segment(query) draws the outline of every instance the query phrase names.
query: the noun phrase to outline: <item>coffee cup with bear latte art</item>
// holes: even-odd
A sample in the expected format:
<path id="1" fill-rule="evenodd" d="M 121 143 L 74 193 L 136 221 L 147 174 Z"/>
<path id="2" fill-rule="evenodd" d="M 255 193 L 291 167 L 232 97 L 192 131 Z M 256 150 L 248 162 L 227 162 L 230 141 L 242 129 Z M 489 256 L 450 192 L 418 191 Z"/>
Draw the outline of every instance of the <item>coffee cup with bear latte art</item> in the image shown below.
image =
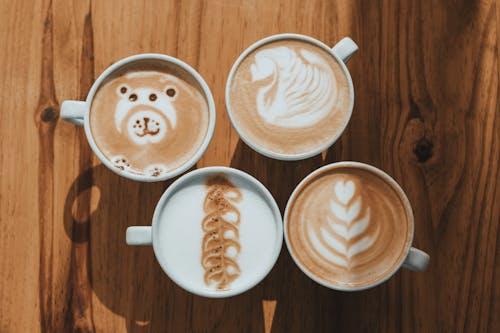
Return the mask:
<path id="1" fill-rule="evenodd" d="M 64 101 L 61 110 L 61 118 L 84 127 L 90 146 L 103 163 L 113 171 L 127 178 L 142 181 L 160 181 L 174 177 L 185 171 L 195 164 L 204 152 L 212 136 L 215 124 L 215 108 L 212 95 L 207 85 L 196 71 L 180 60 L 162 54 L 144 54 L 126 58 L 116 63 L 103 72 L 93 85 L 85 102 L 73 101 Z"/>
<path id="2" fill-rule="evenodd" d="M 349 120 L 352 112 L 354 95 L 351 77 L 344 63 L 357 51 L 357 46 L 350 38 L 344 38 L 333 49 L 310 37 L 294 34 L 282 34 L 266 38 L 254 44 L 241 54 L 233 66 L 226 85 L 226 103 L 228 112 L 234 127 L 245 142 L 256 151 L 269 157 L 284 160 L 300 160 L 318 154 L 333 144 L 343 131 Z"/>

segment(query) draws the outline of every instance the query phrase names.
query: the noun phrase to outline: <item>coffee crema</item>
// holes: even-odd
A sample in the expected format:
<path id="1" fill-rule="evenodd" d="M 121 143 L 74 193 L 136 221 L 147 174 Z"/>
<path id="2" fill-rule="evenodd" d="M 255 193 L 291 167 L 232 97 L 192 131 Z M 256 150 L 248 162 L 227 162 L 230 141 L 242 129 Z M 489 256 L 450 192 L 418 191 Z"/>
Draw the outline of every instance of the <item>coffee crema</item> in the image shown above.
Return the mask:
<path id="1" fill-rule="evenodd" d="M 208 104 L 201 89 L 193 78 L 184 70 L 156 65 L 135 64 L 123 69 L 99 87 L 92 102 L 90 114 L 90 128 L 97 147 L 108 160 L 117 168 L 133 174 L 154 177 L 159 177 L 182 166 L 192 158 L 200 148 L 208 132 L 209 120 Z"/>
<path id="2" fill-rule="evenodd" d="M 329 52 L 318 46 L 303 40 L 285 39 L 267 43 L 250 52 L 238 65 L 229 84 L 229 105 L 234 123 L 244 137 L 257 147 L 276 154 L 291 155 L 299 155 L 325 147 L 335 139 L 345 126 L 351 114 L 351 92 L 349 86 L 349 80 L 341 66 Z"/>
<path id="3" fill-rule="evenodd" d="M 340 166 L 331 168 L 319 173 L 300 186 L 288 205 L 286 218 L 287 243 L 297 263 L 312 276 L 326 284 L 346 288 L 356 288 L 373 285 L 382 280 L 399 266 L 411 241 L 412 223 L 411 213 L 396 190 L 381 177 L 371 171 L 355 167 Z"/>

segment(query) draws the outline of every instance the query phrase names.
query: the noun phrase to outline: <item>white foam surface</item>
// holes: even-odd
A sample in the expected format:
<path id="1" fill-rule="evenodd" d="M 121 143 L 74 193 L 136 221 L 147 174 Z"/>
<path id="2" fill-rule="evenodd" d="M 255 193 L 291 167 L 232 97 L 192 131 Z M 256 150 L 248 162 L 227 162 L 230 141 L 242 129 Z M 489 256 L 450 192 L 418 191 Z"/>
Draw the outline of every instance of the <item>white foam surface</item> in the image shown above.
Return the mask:
<path id="1" fill-rule="evenodd" d="M 177 283 L 182 282 L 182 286 L 193 291 L 200 291 L 204 292 L 217 290 L 214 285 L 206 285 L 204 279 L 204 270 L 201 263 L 203 231 L 201 224 L 204 217 L 203 204 L 206 195 L 205 176 L 200 175 L 192 180 L 185 186 L 175 191 L 169 198 L 161 211 L 156 235 L 153 236 L 158 239 L 157 255 L 163 262 L 169 276 Z M 248 284 L 253 284 L 264 276 L 269 266 L 273 263 L 276 244 L 281 237 L 278 233 L 277 224 L 282 222 L 275 220 L 272 208 L 267 203 L 256 186 L 239 177 L 233 176 L 229 180 L 238 187 L 242 194 L 242 200 L 235 205 L 241 214 L 239 229 L 239 241 L 242 249 L 235 257 L 242 274 L 229 285 L 231 290 L 245 289 Z"/>

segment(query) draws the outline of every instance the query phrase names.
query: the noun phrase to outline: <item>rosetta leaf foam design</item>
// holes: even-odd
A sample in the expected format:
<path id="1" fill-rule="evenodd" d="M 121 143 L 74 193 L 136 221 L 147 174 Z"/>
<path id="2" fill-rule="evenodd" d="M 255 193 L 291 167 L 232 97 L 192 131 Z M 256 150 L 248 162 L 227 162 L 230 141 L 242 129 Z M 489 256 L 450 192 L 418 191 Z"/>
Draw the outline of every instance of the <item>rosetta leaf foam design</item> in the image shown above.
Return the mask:
<path id="1" fill-rule="evenodd" d="M 357 191 L 355 183 L 349 180 L 347 181 L 338 181 L 334 186 L 332 199 L 328 205 L 327 214 L 323 223 L 320 223 L 317 229 L 309 228 L 308 232 L 312 243 L 321 256 L 335 265 L 348 269 L 354 267 L 353 257 L 361 253 L 370 249 L 377 239 L 379 230 L 378 225 L 374 232 L 368 233 L 371 221 L 371 207 L 363 207 L 363 202 L 361 194 Z"/>

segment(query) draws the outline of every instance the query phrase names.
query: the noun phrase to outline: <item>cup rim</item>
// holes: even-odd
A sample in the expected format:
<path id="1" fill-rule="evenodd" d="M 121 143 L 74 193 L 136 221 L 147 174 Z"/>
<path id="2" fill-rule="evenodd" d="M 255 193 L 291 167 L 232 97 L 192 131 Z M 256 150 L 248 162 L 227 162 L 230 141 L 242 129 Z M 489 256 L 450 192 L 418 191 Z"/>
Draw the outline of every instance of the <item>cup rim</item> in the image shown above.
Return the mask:
<path id="1" fill-rule="evenodd" d="M 216 115 L 214 98 L 208 85 L 198 72 L 185 62 L 174 57 L 163 54 L 155 53 L 144 53 L 130 56 L 119 60 L 104 70 L 94 82 L 85 100 L 87 111 L 84 116 L 84 128 L 90 146 L 94 153 L 108 169 L 119 175 L 132 180 L 144 182 L 158 182 L 173 178 L 183 173 L 192 167 L 199 160 L 206 150 L 213 136 L 215 127 Z M 97 146 L 91 131 L 90 124 L 90 115 L 92 102 L 96 92 L 103 82 L 106 79 L 117 70 L 129 63 L 141 60 L 157 60 L 175 65 L 187 71 L 197 82 L 201 88 L 208 105 L 209 119 L 206 136 L 198 150 L 188 161 L 179 167 L 158 177 L 154 177 L 135 174 L 116 168 L 110 160 L 106 158 Z"/>
<path id="2" fill-rule="evenodd" d="M 152 224 L 152 244 L 156 259 L 165 273 L 172 281 L 183 289 L 193 294 L 209 298 L 223 298 L 238 295 L 249 290 L 261 282 L 269 273 L 274 266 L 280 254 L 283 242 L 283 220 L 278 206 L 274 198 L 270 192 L 262 183 L 252 176 L 240 170 L 229 167 L 219 166 L 212 166 L 198 169 L 185 174 L 173 182 L 162 195 L 156 206 L 153 217 Z M 255 185 L 271 208 L 275 220 L 277 231 L 277 238 L 275 242 L 273 252 L 269 259 L 264 270 L 258 275 L 248 284 L 242 288 L 224 291 L 195 290 L 181 280 L 174 278 L 169 272 L 169 266 L 160 260 L 158 245 L 159 240 L 157 239 L 159 223 L 162 208 L 172 195 L 187 182 L 191 179 L 199 175 L 209 174 L 212 173 L 223 173 L 232 176 L 236 176 L 253 185 Z"/>
<path id="3" fill-rule="evenodd" d="M 270 158 L 286 161 L 296 161 L 306 159 L 319 154 L 330 147 L 335 143 L 345 130 L 352 116 L 354 104 L 354 89 L 351 75 L 345 64 L 333 51 L 333 47 L 329 47 L 324 43 L 312 37 L 306 35 L 294 33 L 283 33 L 269 36 L 255 42 L 248 47 L 238 56 L 231 69 L 226 82 L 225 95 L 225 99 L 226 109 L 232 125 L 242 140 L 250 147 L 257 152 Z M 317 148 L 308 152 L 299 154 L 285 154 L 277 153 L 265 148 L 257 145 L 247 138 L 239 127 L 235 120 L 231 109 L 230 96 L 230 89 L 232 81 L 237 69 L 245 58 L 256 49 L 266 44 L 283 39 L 293 39 L 308 42 L 323 49 L 331 55 L 338 63 L 347 78 L 350 97 L 349 110 L 348 115 L 337 134 L 324 144 Z"/>
<path id="4" fill-rule="evenodd" d="M 390 279 L 402 266 L 407 257 L 413 242 L 414 234 L 414 216 L 410 201 L 401 187 L 390 175 L 374 166 L 360 162 L 350 161 L 343 161 L 329 164 L 317 169 L 305 177 L 295 188 L 287 202 L 284 215 L 284 235 L 286 246 L 293 260 L 300 270 L 315 282 L 330 289 L 349 292 L 369 289 L 379 285 Z M 352 167 L 368 171 L 379 177 L 395 190 L 400 198 L 405 208 L 409 221 L 409 233 L 403 254 L 397 263 L 384 277 L 374 282 L 364 286 L 357 287 L 341 286 L 330 284 L 316 276 L 302 265 L 295 255 L 291 248 L 290 241 L 288 237 L 288 229 L 290 205 L 294 202 L 299 192 L 306 183 L 323 172 L 346 167 Z"/>

